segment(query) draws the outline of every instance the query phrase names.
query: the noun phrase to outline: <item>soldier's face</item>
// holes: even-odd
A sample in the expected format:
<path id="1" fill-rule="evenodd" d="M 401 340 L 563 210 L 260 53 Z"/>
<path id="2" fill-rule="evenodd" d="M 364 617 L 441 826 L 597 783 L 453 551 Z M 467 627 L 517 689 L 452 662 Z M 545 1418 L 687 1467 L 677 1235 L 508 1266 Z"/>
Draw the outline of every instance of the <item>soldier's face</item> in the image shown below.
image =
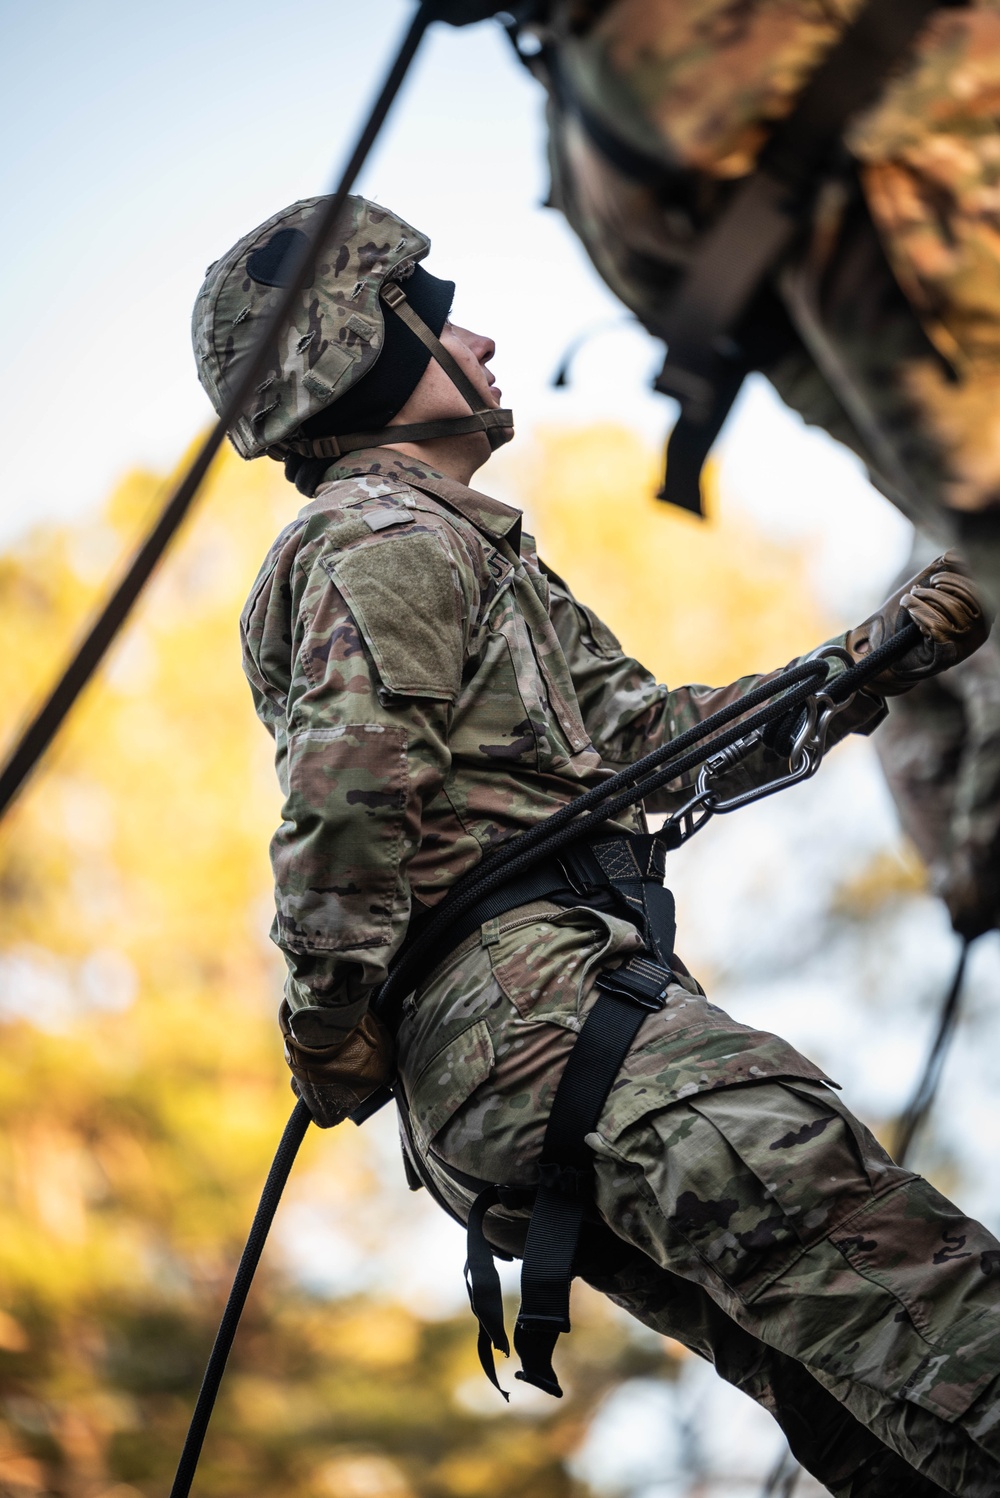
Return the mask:
<path id="1" fill-rule="evenodd" d="M 500 407 L 502 394 L 495 382 L 495 377 L 487 365 L 496 353 L 496 346 L 492 339 L 447 322 L 442 332 L 442 341 L 468 374 L 484 396 L 487 404 L 493 407 Z"/>
<path id="2" fill-rule="evenodd" d="M 385 444 L 426 461 L 446 475 L 466 484 L 488 458 L 492 450 L 486 432 L 476 431 L 461 436 L 455 435 L 424 443 L 397 443 Z M 432 358 L 414 392 L 393 419 L 390 426 L 467 416 L 470 408 L 463 396 L 441 366 Z M 446 323 L 441 334 L 441 341 L 469 378 L 487 408 L 500 407 L 501 393 L 487 364 L 496 350 L 493 340 L 452 323 Z"/>
<path id="3" fill-rule="evenodd" d="M 441 341 L 460 365 L 481 395 L 485 406 L 498 407 L 501 402 L 501 392 L 488 365 L 495 352 L 494 340 L 447 321 L 441 333 Z M 432 358 L 414 392 L 393 420 L 396 424 L 467 415 L 469 408 L 463 397 L 441 366 Z"/>

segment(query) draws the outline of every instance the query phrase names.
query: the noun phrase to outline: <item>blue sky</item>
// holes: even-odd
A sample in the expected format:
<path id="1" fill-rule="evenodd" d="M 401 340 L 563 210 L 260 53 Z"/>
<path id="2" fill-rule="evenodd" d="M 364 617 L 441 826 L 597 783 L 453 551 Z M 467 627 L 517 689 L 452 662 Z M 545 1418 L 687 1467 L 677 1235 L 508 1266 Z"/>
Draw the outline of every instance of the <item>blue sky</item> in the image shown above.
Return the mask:
<path id="1" fill-rule="evenodd" d="M 0 299 L 0 540 L 41 517 L 67 515 L 97 503 L 120 473 L 134 462 L 168 467 L 210 414 L 194 375 L 188 329 L 190 310 L 205 267 L 243 233 L 291 200 L 327 189 L 343 160 L 411 11 L 402 1 L 288 0 L 279 7 L 256 0 L 128 4 L 121 0 L 39 0 L 30 8 L 5 2 L 0 9 L 0 121 L 8 148 L 0 161 L 0 188 L 7 211 Z M 541 207 L 546 185 L 542 93 L 516 60 L 500 27 L 489 22 L 460 31 L 434 26 L 359 185 L 432 235 L 431 269 L 457 280 L 456 318 L 497 338 L 496 373 L 523 431 L 542 421 L 623 420 L 660 442 L 672 416 L 671 404 L 648 389 L 659 351 L 640 329 L 623 325 L 593 340 L 579 355 L 570 392 L 552 392 L 548 383 L 565 347 L 579 331 L 620 312 L 559 215 Z M 877 588 L 899 562 L 907 534 L 894 512 L 871 492 L 855 464 L 818 434 L 804 432 L 758 381 L 742 401 L 721 442 L 726 493 L 780 533 L 815 531 L 831 593 L 853 600 L 858 580 L 844 526 L 864 523 L 876 541 L 859 589 Z"/>

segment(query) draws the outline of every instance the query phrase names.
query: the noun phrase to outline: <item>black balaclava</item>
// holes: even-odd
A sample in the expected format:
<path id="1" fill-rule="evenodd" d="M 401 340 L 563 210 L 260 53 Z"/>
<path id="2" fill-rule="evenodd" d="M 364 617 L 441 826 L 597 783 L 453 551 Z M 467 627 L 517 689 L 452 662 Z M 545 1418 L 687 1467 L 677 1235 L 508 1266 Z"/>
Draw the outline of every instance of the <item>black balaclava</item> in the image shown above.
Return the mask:
<path id="1" fill-rule="evenodd" d="M 385 427 L 405 404 L 417 386 L 431 358 L 431 353 L 387 305 L 384 309 L 384 343 L 378 358 L 368 373 L 341 398 L 303 423 L 300 432 L 308 439 L 377 430 Z M 437 337 L 441 336 L 455 293 L 455 283 L 437 278 L 418 265 L 403 283 L 408 301 Z M 332 460 L 311 458 L 289 453 L 285 461 L 285 475 L 302 492 L 311 497 Z"/>

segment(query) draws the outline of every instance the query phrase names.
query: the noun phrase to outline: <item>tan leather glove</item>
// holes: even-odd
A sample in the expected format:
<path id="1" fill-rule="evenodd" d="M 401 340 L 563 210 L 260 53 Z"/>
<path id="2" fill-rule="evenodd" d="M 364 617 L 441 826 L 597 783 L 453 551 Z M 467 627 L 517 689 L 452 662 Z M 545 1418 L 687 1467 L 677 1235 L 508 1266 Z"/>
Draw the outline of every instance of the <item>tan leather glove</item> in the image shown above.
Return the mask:
<path id="1" fill-rule="evenodd" d="M 285 1057 L 293 1076 L 293 1088 L 308 1106 L 314 1122 L 322 1129 L 340 1124 L 375 1091 L 392 1080 L 394 1073 L 394 1044 L 389 1030 L 370 1012 L 343 1039 L 331 1044 L 307 1045 L 294 1034 L 296 1016 L 283 1001 L 279 1015 L 279 1021 L 285 1044 Z"/>
<path id="2" fill-rule="evenodd" d="M 956 553 L 950 551 L 932 562 L 888 599 L 874 615 L 846 635 L 846 647 L 856 660 L 863 658 L 912 620 L 924 635 L 919 644 L 867 684 L 867 690 L 883 696 L 899 695 L 924 678 L 938 674 L 968 657 L 986 641 L 992 622 L 980 595 Z"/>

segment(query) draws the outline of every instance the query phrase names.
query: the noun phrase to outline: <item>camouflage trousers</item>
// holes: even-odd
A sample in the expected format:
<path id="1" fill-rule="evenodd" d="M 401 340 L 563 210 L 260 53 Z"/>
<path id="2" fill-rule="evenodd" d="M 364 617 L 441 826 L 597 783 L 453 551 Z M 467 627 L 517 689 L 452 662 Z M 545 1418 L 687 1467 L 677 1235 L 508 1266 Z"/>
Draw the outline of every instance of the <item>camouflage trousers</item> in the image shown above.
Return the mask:
<path id="1" fill-rule="evenodd" d="M 622 1252 L 583 1270 L 585 1277 L 643 1322 L 712 1360 L 720 1373 L 776 1415 L 802 1463 L 840 1498 L 929 1498 L 938 1493 L 984 1498 L 1000 1494 L 1000 1244 L 919 1177 L 894 1165 L 871 1134 L 847 1111 L 820 1070 L 781 1039 L 740 1025 L 709 1003 L 692 979 L 672 984 L 666 1008 L 645 1020 L 589 1142 L 595 1156 L 595 1204 Z M 407 1099 L 413 1147 L 443 1202 L 464 1222 L 474 1198 L 447 1167 L 485 1181 L 533 1185 L 547 1117 L 561 1070 L 593 1000 L 595 972 L 639 946 L 633 927 L 608 915 L 538 902 L 488 924 L 451 954 L 407 1008 L 400 1034 L 400 1074 Z M 502 1245 L 524 1225 L 497 1208 L 486 1220 L 490 1237 Z"/>

